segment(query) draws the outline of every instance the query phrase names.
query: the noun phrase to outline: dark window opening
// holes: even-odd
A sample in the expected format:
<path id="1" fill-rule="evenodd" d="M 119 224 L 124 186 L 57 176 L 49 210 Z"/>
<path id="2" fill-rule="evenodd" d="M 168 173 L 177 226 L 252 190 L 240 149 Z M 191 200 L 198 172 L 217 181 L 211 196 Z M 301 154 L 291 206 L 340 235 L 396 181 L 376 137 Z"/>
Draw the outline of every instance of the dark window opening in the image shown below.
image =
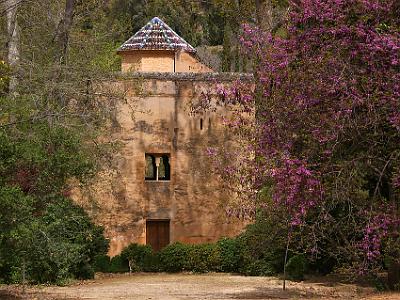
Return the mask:
<path id="1" fill-rule="evenodd" d="M 170 158 L 169 154 L 147 154 L 145 155 L 146 165 L 145 176 L 145 180 L 166 180 L 166 181 L 170 180 Z"/>
<path id="2" fill-rule="evenodd" d="M 146 165 L 145 178 L 147 180 L 156 180 L 156 171 L 157 169 L 156 164 L 156 160 L 154 155 L 145 154 Z"/>
<path id="3" fill-rule="evenodd" d="M 203 119 L 200 119 L 200 130 L 203 130 Z"/>
<path id="4" fill-rule="evenodd" d="M 160 163 L 158 169 L 158 180 L 170 180 L 170 170 L 169 157 L 168 155 L 164 155 L 160 157 Z"/>

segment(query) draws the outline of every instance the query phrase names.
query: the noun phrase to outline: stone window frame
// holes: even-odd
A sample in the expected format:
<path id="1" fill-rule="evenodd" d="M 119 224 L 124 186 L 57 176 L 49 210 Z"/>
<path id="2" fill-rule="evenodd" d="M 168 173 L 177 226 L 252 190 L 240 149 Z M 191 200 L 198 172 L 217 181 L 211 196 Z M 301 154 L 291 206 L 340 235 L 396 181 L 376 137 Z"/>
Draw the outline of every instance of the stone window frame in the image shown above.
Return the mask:
<path id="1" fill-rule="evenodd" d="M 156 153 L 150 152 L 152 153 L 145 153 L 145 169 L 144 180 L 148 182 L 167 182 L 171 181 L 171 154 L 169 153 Z M 148 163 L 147 161 L 149 157 L 150 159 L 151 157 L 154 170 L 151 172 L 153 176 L 148 176 Z M 160 164 L 163 163 L 165 170 L 164 169 L 165 175 L 165 176 L 160 178 L 159 173 Z"/>

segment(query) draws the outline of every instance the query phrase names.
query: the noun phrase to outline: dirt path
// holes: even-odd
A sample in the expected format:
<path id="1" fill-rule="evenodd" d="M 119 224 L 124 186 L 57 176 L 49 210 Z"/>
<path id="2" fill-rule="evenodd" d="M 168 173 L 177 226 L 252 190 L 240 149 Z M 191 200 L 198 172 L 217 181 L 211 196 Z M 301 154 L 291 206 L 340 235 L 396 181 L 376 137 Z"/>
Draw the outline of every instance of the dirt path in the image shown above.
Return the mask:
<path id="1" fill-rule="evenodd" d="M 109 278 L 102 278 L 91 281 L 86 281 L 65 287 L 29 288 L 29 296 L 24 299 L 35 300 L 54 299 L 59 300 L 63 299 L 74 300 L 80 299 L 101 300 L 159 300 L 206 300 L 211 299 L 215 300 L 236 299 L 243 300 L 258 299 L 337 299 L 400 300 L 400 294 L 378 294 L 371 288 L 360 287 L 355 285 L 346 284 L 306 282 L 301 283 L 289 282 L 287 291 L 283 292 L 281 288 L 281 281 L 275 278 L 261 277 L 248 277 L 219 274 L 191 275 L 185 274 L 136 274 L 131 276 L 127 275 L 121 275 Z"/>

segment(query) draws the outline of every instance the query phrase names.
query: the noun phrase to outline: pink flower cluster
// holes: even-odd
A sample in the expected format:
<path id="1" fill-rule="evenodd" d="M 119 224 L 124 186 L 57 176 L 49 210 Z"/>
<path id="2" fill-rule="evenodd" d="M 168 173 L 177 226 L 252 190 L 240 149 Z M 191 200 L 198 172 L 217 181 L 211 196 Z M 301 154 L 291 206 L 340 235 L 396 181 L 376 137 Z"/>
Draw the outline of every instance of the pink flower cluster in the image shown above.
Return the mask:
<path id="1" fill-rule="evenodd" d="M 391 232 L 395 231 L 397 232 L 398 227 L 400 224 L 400 220 L 396 213 L 396 211 L 393 207 L 389 206 L 381 205 L 379 209 L 375 214 L 371 216 L 363 232 L 363 238 L 359 245 L 359 247 L 364 255 L 364 259 L 361 271 L 366 272 L 371 265 L 381 257 L 382 240 L 386 238 Z"/>
<path id="2" fill-rule="evenodd" d="M 290 222 L 292 226 L 297 226 L 302 224 L 304 218 L 309 210 L 315 207 L 320 202 L 322 195 L 321 184 L 314 174 L 314 172 L 308 169 L 305 162 L 297 159 L 284 159 L 283 164 L 280 168 L 275 168 L 271 170 L 271 176 L 275 181 L 273 199 L 276 205 L 283 206 L 286 208 L 291 217 Z"/>

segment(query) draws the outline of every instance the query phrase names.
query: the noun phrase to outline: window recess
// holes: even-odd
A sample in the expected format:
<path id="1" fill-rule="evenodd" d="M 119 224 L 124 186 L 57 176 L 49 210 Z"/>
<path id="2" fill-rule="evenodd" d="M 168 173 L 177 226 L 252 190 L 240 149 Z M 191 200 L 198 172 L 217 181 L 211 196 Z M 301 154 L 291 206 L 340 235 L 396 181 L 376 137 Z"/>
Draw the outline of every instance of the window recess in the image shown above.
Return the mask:
<path id="1" fill-rule="evenodd" d="M 145 154 L 146 167 L 145 174 L 145 180 L 152 181 L 170 181 L 170 154 Z"/>

